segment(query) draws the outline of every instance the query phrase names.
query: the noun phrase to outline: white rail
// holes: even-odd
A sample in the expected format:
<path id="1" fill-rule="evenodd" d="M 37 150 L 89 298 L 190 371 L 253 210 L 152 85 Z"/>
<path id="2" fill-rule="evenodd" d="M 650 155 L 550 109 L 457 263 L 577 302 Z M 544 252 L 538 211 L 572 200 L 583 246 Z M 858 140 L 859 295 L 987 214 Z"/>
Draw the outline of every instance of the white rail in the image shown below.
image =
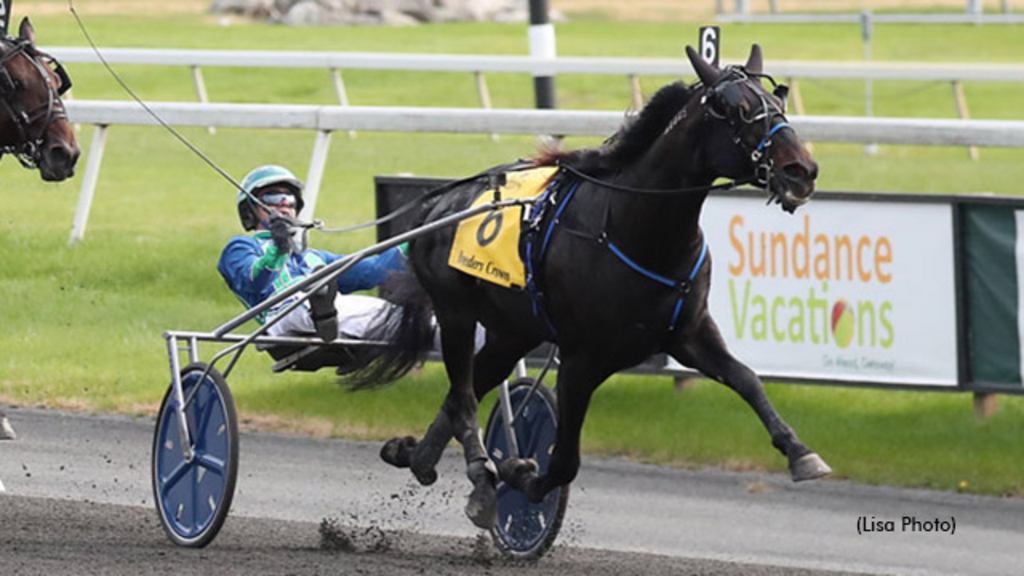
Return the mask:
<path id="1" fill-rule="evenodd" d="M 524 73 L 534 75 L 580 74 L 669 76 L 692 75 L 689 63 L 682 57 L 675 59 L 564 57 L 545 59 L 521 56 L 382 53 L 253 51 L 162 49 L 102 48 L 103 56 L 113 64 L 188 66 L 319 68 L 327 70 L 364 69 L 483 73 Z M 768 60 L 765 71 L 780 77 L 942 81 L 1024 81 L 1024 64 L 1009 64 L 886 62 L 848 62 Z M 97 56 L 88 48 L 54 47 L 45 49 L 65 63 L 99 63 Z"/>
<path id="2" fill-rule="evenodd" d="M 305 217 L 310 219 L 315 208 L 320 177 L 323 173 L 331 132 L 345 130 L 416 132 L 452 132 L 459 133 L 600 136 L 612 134 L 625 118 L 622 112 L 509 109 L 490 110 L 454 108 L 370 107 L 301 105 L 217 104 L 152 102 L 148 106 L 170 125 L 183 126 L 262 129 L 300 129 L 317 131 L 317 139 L 307 180 Z M 1024 121 L 999 121 L 803 116 L 791 116 L 790 121 L 805 139 L 821 142 L 884 143 L 922 145 L 1024 147 Z M 133 101 L 66 101 L 69 118 L 74 123 L 96 125 L 96 131 L 86 164 L 81 194 L 69 243 L 83 239 L 109 128 L 113 125 L 158 125 L 157 121 Z"/>
<path id="3" fill-rule="evenodd" d="M 618 128 L 624 117 L 623 112 L 511 109 L 441 108 L 243 104 L 155 102 L 148 105 L 169 124 L 183 126 L 210 126 L 232 128 L 308 129 L 321 131 L 358 130 L 385 131 L 528 134 L 534 135 L 557 134 L 584 136 L 608 135 Z M 823 116 L 791 116 L 790 121 L 805 139 L 823 142 L 873 142 L 916 145 L 968 145 L 1024 148 L 1024 121 L 1006 121 Z M 124 124 L 135 125 L 157 125 L 156 121 L 132 101 L 67 101 L 69 117 L 75 123 L 102 125 Z"/>
<path id="4" fill-rule="evenodd" d="M 1005 24 L 1010 25 L 1024 23 L 1024 14 L 968 14 L 964 13 L 936 14 L 892 14 L 880 13 L 871 15 L 871 19 L 876 23 L 889 24 L 957 24 L 994 25 Z M 716 21 L 724 23 L 764 23 L 809 24 L 834 23 L 860 23 L 862 15 L 855 13 L 853 14 L 720 14 L 715 17 Z"/>
<path id="5" fill-rule="evenodd" d="M 690 74 L 690 67 L 685 58 L 663 59 L 573 57 L 543 58 L 524 56 L 338 52 L 260 51 L 173 49 L 107 48 L 101 50 L 112 64 L 163 66 L 189 66 L 200 102 L 209 102 L 201 66 L 241 67 L 320 68 L 329 71 L 338 102 L 342 107 L 350 104 L 341 72 L 346 69 L 401 70 L 472 73 L 480 106 L 490 110 L 492 101 L 484 75 L 488 72 L 530 74 L 534 76 L 549 76 L 561 74 L 584 74 L 619 75 L 627 78 L 634 107 L 639 108 L 644 104 L 640 76 L 677 76 Z M 876 80 L 938 81 L 951 83 L 957 112 L 961 119 L 969 118 L 970 112 L 962 83 L 966 81 L 1007 82 L 1024 82 L 1024 64 L 937 63 L 850 61 L 835 62 L 770 60 L 766 71 L 791 83 L 791 96 L 796 114 L 806 114 L 799 83 L 802 78 L 861 80 L 865 82 L 865 109 L 869 117 L 873 108 L 871 83 Z M 90 48 L 54 47 L 47 49 L 63 61 L 71 63 L 99 63 L 98 57 Z M 970 153 L 973 160 L 978 158 L 977 147 L 971 147 Z M 348 130 L 349 138 L 356 135 L 355 130 Z"/>

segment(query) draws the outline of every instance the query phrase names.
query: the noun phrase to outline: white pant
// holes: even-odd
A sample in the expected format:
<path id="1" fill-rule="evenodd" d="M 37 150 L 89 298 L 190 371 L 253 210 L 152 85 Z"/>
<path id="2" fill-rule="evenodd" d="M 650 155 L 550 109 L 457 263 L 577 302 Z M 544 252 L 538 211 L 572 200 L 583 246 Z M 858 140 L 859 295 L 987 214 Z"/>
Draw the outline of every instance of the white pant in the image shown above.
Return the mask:
<path id="1" fill-rule="evenodd" d="M 383 299 L 371 296 L 357 294 L 339 295 L 335 299 L 338 321 L 338 338 L 351 339 L 365 339 L 370 332 L 384 320 L 395 305 Z M 303 304 L 271 326 L 266 333 L 271 336 L 289 336 L 314 334 L 316 330 L 307 303 Z M 476 324 L 474 352 L 478 352 L 484 344 L 486 332 L 482 325 Z M 440 351 L 440 332 L 437 328 L 436 319 L 431 318 L 434 329 L 434 347 Z"/>

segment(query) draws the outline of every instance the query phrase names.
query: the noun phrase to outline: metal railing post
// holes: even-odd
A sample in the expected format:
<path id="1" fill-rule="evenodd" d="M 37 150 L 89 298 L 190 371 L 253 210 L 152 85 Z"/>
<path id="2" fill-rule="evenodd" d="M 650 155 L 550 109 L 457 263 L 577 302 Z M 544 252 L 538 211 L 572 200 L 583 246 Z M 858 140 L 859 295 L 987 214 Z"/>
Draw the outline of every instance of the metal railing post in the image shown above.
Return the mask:
<path id="1" fill-rule="evenodd" d="M 346 107 L 350 105 L 341 71 L 339 68 L 332 67 L 330 71 L 335 91 L 339 104 Z M 356 138 L 356 130 L 349 130 L 347 131 L 349 138 Z"/>
<path id="2" fill-rule="evenodd" d="M 873 16 L 871 11 L 866 10 L 861 13 L 860 19 L 863 43 L 864 61 L 868 63 L 871 59 L 871 44 L 873 33 Z M 873 81 L 870 77 L 865 80 L 865 114 L 868 118 L 873 116 Z M 872 155 L 877 154 L 878 150 L 878 143 L 868 143 L 864 149 L 866 153 Z"/>
<path id="3" fill-rule="evenodd" d="M 629 74 L 629 80 L 632 98 L 632 106 L 635 110 L 639 110 L 643 108 L 643 98 L 639 76 L 636 74 Z"/>
<path id="4" fill-rule="evenodd" d="M 304 193 L 304 206 L 298 217 L 302 220 L 308 221 L 312 220 L 324 174 L 332 133 L 326 129 L 318 131 L 312 155 Z"/>
<path id="5" fill-rule="evenodd" d="M 806 114 L 805 107 L 798 79 L 794 77 L 787 78 L 789 89 L 789 98 L 792 100 L 793 108 L 797 115 L 803 116 Z M 813 143 L 810 141 L 805 141 L 804 145 L 809 152 L 813 152 Z"/>
<path id="6" fill-rule="evenodd" d="M 485 109 L 491 109 L 492 105 L 491 98 L 484 74 L 480 71 L 475 71 L 474 75 L 476 87 L 481 107 Z M 500 136 L 496 133 L 491 133 L 489 138 L 493 141 L 497 141 Z"/>
<path id="7" fill-rule="evenodd" d="M 970 117 L 968 106 L 962 84 L 959 80 L 954 80 L 952 84 L 953 91 L 958 114 L 961 119 L 969 119 Z M 979 152 L 977 146 L 969 146 L 968 150 L 971 160 L 976 161 L 979 159 Z"/>
<path id="8" fill-rule="evenodd" d="M 201 69 L 198 65 L 192 65 L 191 68 L 193 79 L 199 102 L 204 103 L 209 103 L 209 101 L 204 79 Z M 212 126 L 207 126 L 208 133 L 212 135 L 216 133 L 216 128 Z"/>
<path id="9" fill-rule="evenodd" d="M 86 168 L 83 177 L 82 186 L 71 233 L 67 245 L 72 246 L 83 239 L 85 232 L 98 178 L 105 146 L 108 129 L 108 125 L 96 125 L 90 146 Z"/>

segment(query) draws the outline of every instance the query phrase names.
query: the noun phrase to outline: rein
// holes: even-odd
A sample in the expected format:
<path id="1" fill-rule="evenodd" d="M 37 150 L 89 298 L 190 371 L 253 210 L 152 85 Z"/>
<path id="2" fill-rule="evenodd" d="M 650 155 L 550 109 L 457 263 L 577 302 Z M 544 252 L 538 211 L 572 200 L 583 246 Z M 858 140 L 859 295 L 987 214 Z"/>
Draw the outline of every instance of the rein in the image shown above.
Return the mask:
<path id="1" fill-rule="evenodd" d="M 689 194 L 731 189 L 735 187 L 757 181 L 756 176 L 733 180 L 722 184 L 703 186 L 668 189 L 659 189 L 639 188 L 621 185 L 589 175 L 570 165 L 559 164 L 560 168 L 586 181 L 611 190 L 636 194 L 666 195 Z"/>
<path id="2" fill-rule="evenodd" d="M 342 228 L 325 228 L 322 220 L 315 220 L 310 223 L 303 223 L 298 226 L 308 229 L 315 229 L 324 233 L 341 233 L 354 231 L 371 227 L 386 223 L 409 211 L 413 208 L 432 198 L 464 184 L 476 181 L 486 176 L 489 182 L 489 189 L 496 190 L 503 184 L 504 175 L 506 171 L 516 171 L 533 167 L 532 163 L 521 162 L 499 167 L 500 172 L 493 169 L 489 169 L 470 176 L 448 182 L 423 192 L 422 194 L 408 201 L 391 212 L 374 220 Z"/>

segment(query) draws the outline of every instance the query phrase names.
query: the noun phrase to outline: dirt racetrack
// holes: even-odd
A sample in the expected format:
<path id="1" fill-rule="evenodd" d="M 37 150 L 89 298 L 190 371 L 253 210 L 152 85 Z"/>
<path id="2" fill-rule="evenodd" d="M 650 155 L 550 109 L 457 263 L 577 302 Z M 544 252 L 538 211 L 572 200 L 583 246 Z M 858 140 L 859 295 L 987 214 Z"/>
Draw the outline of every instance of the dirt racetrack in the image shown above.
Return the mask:
<path id="1" fill-rule="evenodd" d="M 405 472 L 381 464 L 378 443 L 312 439 L 281 434 L 243 433 L 238 486 L 226 524 L 208 549 L 179 549 L 165 537 L 153 506 L 150 469 L 153 422 L 148 419 L 15 408 L 8 413 L 19 434 L 18 440 L 0 442 L 0 576 L 31 574 L 557 574 L 828 574 L 845 573 L 1000 576 L 1020 573 L 1019 543 L 1024 535 L 1024 501 L 920 490 L 861 486 L 839 481 L 793 484 L 785 475 L 707 470 L 682 470 L 640 465 L 615 459 L 588 459 L 572 489 L 567 519 L 551 552 L 534 565 L 510 565 L 499 557 L 488 536 L 472 527 L 462 512 L 466 482 L 461 455 L 454 449 L 441 458 L 437 485 L 422 488 Z M 956 532 L 861 531 L 859 517 L 895 521 L 904 517 L 955 521 Z"/>
<path id="2" fill-rule="evenodd" d="M 800 575 L 837 573 L 632 553 L 623 553 L 558 546 L 538 564 L 526 565 L 507 562 L 498 556 L 488 540 L 425 535 L 343 526 L 338 531 L 348 536 L 354 545 L 348 552 L 324 542 L 317 524 L 236 517 L 231 516 L 215 542 L 203 550 L 177 549 L 166 539 L 151 508 L 2 495 L 0 499 L 0 573 L 6 575 L 165 574 L 339 574 L 384 575 L 426 574 L 551 575 L 581 574 L 604 576 L 675 574 L 704 575 Z"/>

